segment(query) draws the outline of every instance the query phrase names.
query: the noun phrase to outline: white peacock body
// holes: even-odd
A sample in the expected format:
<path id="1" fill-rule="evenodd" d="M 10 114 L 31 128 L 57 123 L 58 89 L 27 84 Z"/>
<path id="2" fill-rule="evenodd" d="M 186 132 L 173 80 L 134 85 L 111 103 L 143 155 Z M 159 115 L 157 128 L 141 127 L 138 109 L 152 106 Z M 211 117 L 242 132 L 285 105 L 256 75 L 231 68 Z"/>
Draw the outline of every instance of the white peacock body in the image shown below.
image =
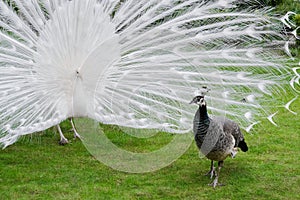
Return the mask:
<path id="1" fill-rule="evenodd" d="M 273 92 L 282 89 L 290 70 L 281 63 L 284 38 L 279 32 L 280 21 L 267 16 L 268 10 L 251 7 L 253 1 L 228 1 L 188 0 L 184 1 L 156 0 L 101 0 L 51 0 L 13 0 L 0 2 L 0 143 L 5 147 L 16 142 L 20 136 L 47 129 L 70 117 L 88 117 L 103 123 L 143 129 L 158 129 L 175 133 L 185 133 L 191 131 L 194 108 L 188 104 L 195 90 L 204 85 L 212 89 L 207 97 L 212 113 L 224 115 L 239 121 L 245 129 L 249 129 L 263 116 L 268 116 L 267 108 L 263 106 L 266 99 L 271 101 Z M 242 9 L 240 4 L 247 4 L 252 8 Z M 273 102 L 279 105 L 283 102 Z"/>

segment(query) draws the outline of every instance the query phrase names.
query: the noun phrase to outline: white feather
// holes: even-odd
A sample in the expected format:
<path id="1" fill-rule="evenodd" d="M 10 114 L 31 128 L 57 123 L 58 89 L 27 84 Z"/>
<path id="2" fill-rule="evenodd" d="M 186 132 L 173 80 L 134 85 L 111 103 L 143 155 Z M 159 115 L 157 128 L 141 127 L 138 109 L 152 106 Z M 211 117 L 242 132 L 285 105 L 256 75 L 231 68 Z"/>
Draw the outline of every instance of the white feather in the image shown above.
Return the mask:
<path id="1" fill-rule="evenodd" d="M 293 111 L 290 109 L 290 105 L 296 100 L 298 99 L 298 96 L 294 98 L 290 101 L 284 106 L 287 110 L 296 115 L 297 113 Z"/>
<path id="2" fill-rule="evenodd" d="M 247 127 L 245 129 L 246 132 L 250 132 L 253 128 L 254 126 L 260 123 L 261 122 L 255 122 L 251 124 Z"/>
<path id="3" fill-rule="evenodd" d="M 4 147 L 15 142 L 19 136 L 43 130 L 55 125 L 69 117 L 78 116 L 89 117 L 103 123 L 139 128 L 154 128 L 176 133 L 184 133 L 190 131 L 195 108 L 187 104 L 193 97 L 194 90 L 205 85 L 211 90 L 207 96 L 212 114 L 224 114 L 240 122 L 243 127 L 251 128 L 252 120 L 258 118 L 265 113 L 262 103 L 274 91 L 284 83 L 282 77 L 286 77 L 289 69 L 281 62 L 283 58 L 277 53 L 284 50 L 285 39 L 279 32 L 279 19 L 268 17 L 266 10 L 241 10 L 236 3 L 253 1 L 232 1 L 188 0 L 184 1 L 158 0 L 129 0 L 125 1 L 113 0 L 87 0 L 83 1 L 67 0 L 14 0 L 17 11 L 2 0 L 0 4 L 0 142 Z M 248 102 L 242 103 L 242 97 L 247 97 Z M 246 114 L 251 110 L 251 118 Z M 285 17 L 283 22 L 288 23 Z"/>
<path id="4" fill-rule="evenodd" d="M 274 121 L 273 119 L 274 117 L 278 112 L 276 112 L 272 114 L 267 117 L 267 118 L 273 125 L 278 126 Z"/>

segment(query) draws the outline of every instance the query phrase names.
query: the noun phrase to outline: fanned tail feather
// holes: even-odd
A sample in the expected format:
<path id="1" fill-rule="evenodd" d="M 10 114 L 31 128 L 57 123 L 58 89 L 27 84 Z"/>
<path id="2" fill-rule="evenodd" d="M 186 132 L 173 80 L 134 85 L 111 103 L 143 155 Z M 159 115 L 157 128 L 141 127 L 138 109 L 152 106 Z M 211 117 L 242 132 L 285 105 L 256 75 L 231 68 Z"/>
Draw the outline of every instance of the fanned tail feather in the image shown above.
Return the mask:
<path id="1" fill-rule="evenodd" d="M 89 117 L 103 123 L 138 128 L 154 128 L 176 133 L 185 133 L 191 130 L 194 108 L 188 104 L 195 90 L 204 85 L 212 89 L 207 98 L 212 114 L 225 115 L 238 121 L 247 130 L 261 118 L 269 116 L 267 104 L 273 99 L 271 95 L 281 92 L 286 85 L 285 80 L 291 76 L 291 70 L 284 65 L 285 59 L 283 55 L 285 39 L 280 33 L 280 20 L 267 16 L 268 10 L 253 7 L 242 10 L 238 5 L 244 3 L 251 5 L 252 1 L 228 1 L 188 0 L 184 1 L 156 0 L 129 0 L 125 1 L 109 0 L 88 0 L 84 1 L 54 0 L 27 1 L 23 0 L 12 0 L 12 6 L 2 0 L 0 3 L 0 142 L 4 147 L 15 142 L 19 136 L 46 129 L 59 123 L 68 117 L 79 116 Z M 274 104 L 280 105 L 285 103 L 273 101 Z M 299 74 L 293 83 L 299 81 Z"/>

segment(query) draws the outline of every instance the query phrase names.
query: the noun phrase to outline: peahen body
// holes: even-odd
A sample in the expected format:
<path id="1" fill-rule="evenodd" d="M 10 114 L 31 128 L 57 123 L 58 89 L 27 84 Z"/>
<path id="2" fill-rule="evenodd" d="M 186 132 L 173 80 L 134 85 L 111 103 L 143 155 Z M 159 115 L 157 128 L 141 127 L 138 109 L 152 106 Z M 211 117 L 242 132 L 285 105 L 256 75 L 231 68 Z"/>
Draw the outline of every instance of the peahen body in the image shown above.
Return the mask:
<path id="1" fill-rule="evenodd" d="M 207 158 L 211 160 L 211 166 L 210 170 L 207 174 L 212 178 L 215 174 L 215 180 L 210 184 L 214 187 L 223 184 L 218 183 L 219 174 L 224 161 L 228 156 L 235 157 L 238 146 L 242 151 L 246 152 L 248 148 L 240 129 L 239 125 L 235 122 L 224 117 L 209 117 L 207 111 L 207 107 L 205 99 L 203 94 L 197 96 L 190 102 L 199 105 L 199 108 L 196 113 L 194 119 L 194 126 L 193 128 L 195 141 L 198 148 Z M 214 166 L 214 161 L 218 161 L 218 169 L 216 172 Z"/>

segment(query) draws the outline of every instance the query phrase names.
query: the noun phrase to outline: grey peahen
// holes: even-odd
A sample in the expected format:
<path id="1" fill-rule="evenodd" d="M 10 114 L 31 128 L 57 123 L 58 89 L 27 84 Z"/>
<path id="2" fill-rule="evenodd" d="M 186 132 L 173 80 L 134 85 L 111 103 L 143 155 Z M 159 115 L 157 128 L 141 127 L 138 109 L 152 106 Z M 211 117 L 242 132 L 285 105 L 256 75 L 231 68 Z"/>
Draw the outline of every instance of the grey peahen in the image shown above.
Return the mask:
<path id="1" fill-rule="evenodd" d="M 215 117 L 209 117 L 207 111 L 207 106 L 204 97 L 209 90 L 204 87 L 205 91 L 203 91 L 195 96 L 190 103 L 194 103 L 200 106 L 195 115 L 193 127 L 195 141 L 198 148 L 207 158 L 211 160 L 211 166 L 210 171 L 205 175 L 210 175 L 211 180 L 215 174 L 215 180 L 210 184 L 214 188 L 218 185 L 223 185 L 218 182 L 219 175 L 225 159 L 230 155 L 233 159 L 237 153 L 238 147 L 244 152 L 248 151 L 248 147 L 244 139 L 244 137 L 240 129 L 239 125 L 235 122 L 224 117 L 217 116 Z M 218 169 L 216 172 L 214 165 L 214 161 L 218 161 Z"/>

